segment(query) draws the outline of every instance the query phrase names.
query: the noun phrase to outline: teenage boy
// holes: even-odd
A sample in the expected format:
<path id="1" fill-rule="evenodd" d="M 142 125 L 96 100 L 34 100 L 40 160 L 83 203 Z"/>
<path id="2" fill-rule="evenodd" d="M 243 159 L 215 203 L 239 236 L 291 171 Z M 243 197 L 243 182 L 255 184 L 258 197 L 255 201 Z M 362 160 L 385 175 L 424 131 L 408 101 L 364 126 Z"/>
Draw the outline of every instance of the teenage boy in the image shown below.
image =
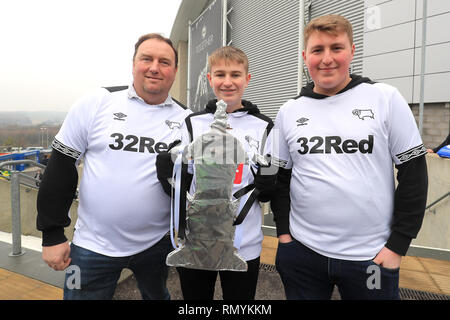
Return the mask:
<path id="1" fill-rule="evenodd" d="M 330 299 L 335 284 L 339 289 L 342 299 L 398 299 L 399 270 L 401 259 L 421 227 L 427 196 L 427 173 L 425 157 L 426 152 L 408 104 L 396 89 L 389 85 L 373 82 L 369 79 L 349 74 L 349 68 L 355 52 L 352 35 L 352 27 L 348 20 L 338 15 L 328 15 L 312 20 L 305 29 L 303 58 L 313 81 L 302 89 L 298 97 L 285 103 L 280 109 L 275 122 L 274 135 L 278 134 L 273 151 L 273 163 L 279 166 L 277 193 L 272 202 L 279 240 L 276 262 L 288 299 Z M 394 187 L 393 162 L 398 170 L 398 188 Z"/>
<path id="2" fill-rule="evenodd" d="M 261 114 L 256 105 L 242 99 L 251 77 L 248 70 L 248 59 L 244 52 L 237 48 L 228 46 L 217 49 L 209 58 L 209 68 L 207 78 L 218 100 L 223 100 L 227 103 L 228 123 L 229 127 L 228 132 L 237 138 L 248 152 L 255 151 L 264 154 L 267 138 L 273 126 L 273 122 L 267 117 Z M 214 290 L 217 276 L 219 272 L 224 300 L 249 300 L 254 299 L 259 271 L 259 267 L 263 236 L 261 228 L 262 222 L 261 208 L 258 203 L 254 203 L 241 225 L 243 235 L 238 253 L 246 260 L 248 267 L 247 272 L 227 271 L 214 271 L 193 269 L 181 267 L 177 268 L 179 274 L 182 292 L 185 299 L 194 299 L 211 300 L 214 296 Z M 202 112 L 194 113 L 187 117 L 182 128 L 182 144 L 186 145 L 194 141 L 197 137 L 210 130 L 210 126 L 214 119 L 217 100 L 210 100 Z M 276 175 L 261 175 L 259 171 L 255 177 L 247 164 L 237 171 L 233 187 L 233 193 L 254 182 L 256 187 L 260 192 L 259 201 L 268 201 L 274 190 Z M 165 178 L 170 177 L 170 170 L 164 170 L 163 165 L 169 161 L 159 161 L 158 173 L 163 184 Z M 191 192 L 196 191 L 191 186 Z M 162 153 L 159 158 L 163 157 Z"/>

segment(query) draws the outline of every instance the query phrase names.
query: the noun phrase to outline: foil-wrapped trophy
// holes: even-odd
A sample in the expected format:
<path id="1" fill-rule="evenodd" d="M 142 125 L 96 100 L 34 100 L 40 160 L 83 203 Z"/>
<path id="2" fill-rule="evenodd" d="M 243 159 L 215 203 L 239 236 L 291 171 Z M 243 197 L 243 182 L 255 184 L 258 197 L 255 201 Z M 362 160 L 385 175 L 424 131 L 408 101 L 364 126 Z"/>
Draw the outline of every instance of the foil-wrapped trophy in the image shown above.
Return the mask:
<path id="1" fill-rule="evenodd" d="M 193 269 L 247 271 L 247 263 L 238 253 L 234 245 L 236 214 L 239 207 L 240 199 L 235 199 L 232 192 L 234 179 L 238 165 L 249 162 L 247 153 L 239 140 L 227 132 L 227 106 L 225 102 L 219 100 L 210 130 L 198 137 L 188 146 L 171 149 L 173 156 L 177 158 L 174 165 L 175 195 L 174 208 L 172 216 L 171 231 L 175 231 L 174 250 L 167 256 L 166 263 L 170 266 L 185 267 Z M 180 169 L 182 160 L 191 162 L 195 176 L 195 191 L 193 195 L 187 194 L 186 227 L 184 238 L 178 243 L 177 229 L 180 222 L 177 213 L 184 204 L 178 204 L 180 196 Z"/>

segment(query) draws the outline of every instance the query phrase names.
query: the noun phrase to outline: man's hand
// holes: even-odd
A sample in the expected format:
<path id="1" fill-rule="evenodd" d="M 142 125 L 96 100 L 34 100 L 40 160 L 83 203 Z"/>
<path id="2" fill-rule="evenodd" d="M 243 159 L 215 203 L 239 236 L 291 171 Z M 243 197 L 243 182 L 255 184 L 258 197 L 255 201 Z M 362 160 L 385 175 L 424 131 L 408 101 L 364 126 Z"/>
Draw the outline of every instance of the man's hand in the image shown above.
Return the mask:
<path id="1" fill-rule="evenodd" d="M 266 155 L 265 157 L 268 163 L 267 167 L 260 164 L 256 174 L 254 178 L 255 189 L 260 191 L 259 197 L 258 195 L 258 200 L 262 202 L 269 202 L 274 195 L 276 191 L 276 186 L 277 170 L 273 170 L 271 166 L 270 159 L 270 155 Z"/>
<path id="2" fill-rule="evenodd" d="M 170 151 L 171 149 L 181 143 L 181 140 L 176 140 L 168 146 L 168 150 L 166 152 L 162 152 L 157 155 L 155 164 L 157 171 L 157 177 L 161 184 L 165 193 L 170 197 L 172 192 L 172 187 L 169 182 L 168 179 L 172 177 L 174 163 Z"/>
<path id="3" fill-rule="evenodd" d="M 279 243 L 288 243 L 292 241 L 293 241 L 291 235 L 289 234 L 283 234 L 278 237 L 279 241 Z"/>
<path id="4" fill-rule="evenodd" d="M 70 247 L 67 241 L 58 245 L 50 246 L 46 246 L 42 247 L 42 256 L 43 260 L 47 263 L 49 267 L 57 271 L 61 271 L 67 268 L 71 262 L 70 253 Z"/>
<path id="5" fill-rule="evenodd" d="M 400 267 L 402 256 L 385 247 L 383 247 L 383 248 L 377 255 L 373 260 L 373 262 L 385 268 L 392 269 L 396 269 Z"/>

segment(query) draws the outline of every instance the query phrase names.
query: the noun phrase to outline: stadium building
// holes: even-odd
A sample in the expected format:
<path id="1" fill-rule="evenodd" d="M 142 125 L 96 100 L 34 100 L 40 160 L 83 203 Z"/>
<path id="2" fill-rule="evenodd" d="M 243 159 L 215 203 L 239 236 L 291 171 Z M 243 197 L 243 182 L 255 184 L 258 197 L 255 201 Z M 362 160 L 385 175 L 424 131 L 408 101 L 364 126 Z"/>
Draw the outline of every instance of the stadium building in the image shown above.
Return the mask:
<path id="1" fill-rule="evenodd" d="M 249 57 L 252 79 L 244 97 L 256 103 L 263 112 L 274 119 L 280 106 L 287 100 L 298 95 L 300 89 L 309 79 L 308 72 L 302 61 L 301 53 L 303 46 L 302 34 L 304 25 L 313 18 L 330 13 L 343 15 L 353 23 L 356 52 L 351 68 L 352 73 L 369 77 L 373 80 L 388 83 L 398 88 L 411 107 L 421 130 L 425 146 L 432 147 L 439 145 L 449 133 L 450 121 L 450 91 L 447 87 L 450 82 L 450 32 L 450 0 L 303 0 L 182 0 L 170 37 L 179 51 L 180 63 L 177 78 L 171 93 L 193 110 L 198 112 L 213 95 L 206 78 L 208 54 L 223 45 L 233 45 L 245 51 Z"/>

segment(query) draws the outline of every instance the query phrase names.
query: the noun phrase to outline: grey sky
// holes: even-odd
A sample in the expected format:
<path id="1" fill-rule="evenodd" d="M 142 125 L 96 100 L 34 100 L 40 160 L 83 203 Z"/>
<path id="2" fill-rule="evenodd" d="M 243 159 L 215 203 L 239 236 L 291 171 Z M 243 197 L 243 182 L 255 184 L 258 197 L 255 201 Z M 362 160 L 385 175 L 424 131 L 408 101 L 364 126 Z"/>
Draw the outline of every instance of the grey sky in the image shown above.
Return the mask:
<path id="1" fill-rule="evenodd" d="M 127 85 L 131 83 L 132 56 L 135 43 L 140 35 L 151 32 L 157 32 L 169 37 L 181 0 L 38 0 L 28 0 L 6 1 L 1 0 L 0 5 L 0 38 L 2 42 L 0 53 L 0 111 L 25 111 L 52 110 L 67 111 L 75 100 L 88 90 L 103 86 Z"/>

